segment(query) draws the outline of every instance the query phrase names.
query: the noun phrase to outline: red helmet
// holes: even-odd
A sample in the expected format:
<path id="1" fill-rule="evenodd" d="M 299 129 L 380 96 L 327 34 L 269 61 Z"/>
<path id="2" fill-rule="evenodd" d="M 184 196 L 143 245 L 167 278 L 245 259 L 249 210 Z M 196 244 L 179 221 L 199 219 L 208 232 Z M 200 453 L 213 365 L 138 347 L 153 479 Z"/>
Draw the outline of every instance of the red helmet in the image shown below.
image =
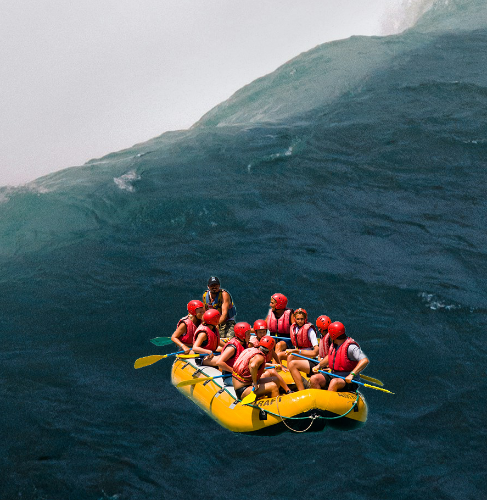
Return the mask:
<path id="1" fill-rule="evenodd" d="M 320 331 L 323 330 L 327 330 L 330 324 L 331 324 L 331 320 L 328 316 L 324 315 L 322 315 L 316 319 L 316 325 Z"/>
<path id="2" fill-rule="evenodd" d="M 216 326 L 219 324 L 219 320 L 221 316 L 220 312 L 216 309 L 210 309 L 204 313 L 203 317 L 203 321 L 204 323 Z"/>
<path id="3" fill-rule="evenodd" d="M 267 323 L 265 320 L 259 319 L 255 321 L 253 327 L 254 331 L 255 331 L 262 329 L 266 329 L 267 331 Z"/>
<path id="4" fill-rule="evenodd" d="M 187 306 L 188 312 L 193 315 L 195 315 L 196 310 L 199 308 L 204 308 L 204 304 L 201 301 L 197 300 L 193 300 L 189 302 Z"/>
<path id="5" fill-rule="evenodd" d="M 287 305 L 288 300 L 287 297 L 282 294 L 278 293 L 275 293 L 272 297 L 276 302 L 276 309 L 285 309 Z"/>
<path id="6" fill-rule="evenodd" d="M 262 338 L 259 343 L 259 347 L 260 346 L 267 348 L 270 352 L 275 346 L 275 340 L 271 337 L 267 335 L 263 337 Z"/>
<path id="7" fill-rule="evenodd" d="M 247 332 L 252 329 L 251 328 L 250 324 L 246 322 L 238 322 L 234 327 L 234 331 L 235 337 L 241 340 L 245 341 L 246 337 L 246 332 Z"/>
<path id="8" fill-rule="evenodd" d="M 331 323 L 328 328 L 328 332 L 329 334 L 333 341 L 342 335 L 345 334 L 345 329 L 344 325 L 340 322 L 336 321 L 338 322 Z"/>
<path id="9" fill-rule="evenodd" d="M 302 308 L 298 308 L 298 309 L 294 311 L 294 315 L 301 314 L 305 316 L 305 323 L 307 320 L 307 312 L 306 310 Z"/>

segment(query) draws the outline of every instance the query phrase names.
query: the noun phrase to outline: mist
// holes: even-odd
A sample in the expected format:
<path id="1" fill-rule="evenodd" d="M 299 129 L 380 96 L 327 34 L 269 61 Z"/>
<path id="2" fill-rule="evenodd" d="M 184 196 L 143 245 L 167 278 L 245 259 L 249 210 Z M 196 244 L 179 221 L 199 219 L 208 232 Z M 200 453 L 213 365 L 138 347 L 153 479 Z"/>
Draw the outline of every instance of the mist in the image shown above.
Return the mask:
<path id="1" fill-rule="evenodd" d="M 0 185 L 18 185 L 66 167 L 83 164 L 87 161 L 147 140 L 168 131 L 188 128 L 206 112 L 255 79 L 269 73 L 298 54 L 325 42 L 355 35 L 384 35 L 402 31 L 414 22 L 431 0 L 307 0 L 300 1 L 278 0 L 232 2 L 228 0 L 145 0 L 85 0 L 75 3 L 53 0 L 40 2 L 6 0 L 2 2 L 0 20 L 0 84 L 1 102 L 0 125 Z"/>

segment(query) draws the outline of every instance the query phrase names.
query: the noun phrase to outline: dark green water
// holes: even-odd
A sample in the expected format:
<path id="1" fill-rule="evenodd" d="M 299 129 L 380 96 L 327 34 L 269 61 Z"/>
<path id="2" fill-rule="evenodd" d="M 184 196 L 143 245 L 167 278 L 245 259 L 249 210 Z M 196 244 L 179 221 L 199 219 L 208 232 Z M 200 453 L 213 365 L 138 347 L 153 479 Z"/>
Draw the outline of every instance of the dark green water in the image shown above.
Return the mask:
<path id="1" fill-rule="evenodd" d="M 21 188 L 0 188 L 1 402 L 0 499 L 127 499 L 246 498 L 259 494 L 271 499 L 478 499 L 486 497 L 485 445 L 486 431 L 483 399 L 486 389 L 485 353 L 486 295 L 487 73 L 485 3 L 478 1 L 439 2 L 413 29 L 397 37 L 355 38 L 318 47 L 247 87 L 208 114 L 191 130 L 168 134 L 88 164 L 47 176 Z M 216 424 L 169 384 L 170 361 L 135 371 L 132 363 L 140 356 L 168 352 L 147 342 L 152 337 L 171 334 L 188 301 L 199 297 L 210 274 L 217 274 L 236 300 L 239 320 L 252 321 L 266 314 L 270 294 L 281 291 L 289 297 L 291 307 L 305 307 L 313 318 L 324 313 L 344 323 L 372 361 L 366 373 L 384 381 L 395 396 L 363 390 L 369 406 L 369 421 L 358 431 L 260 437 L 231 434 Z"/>

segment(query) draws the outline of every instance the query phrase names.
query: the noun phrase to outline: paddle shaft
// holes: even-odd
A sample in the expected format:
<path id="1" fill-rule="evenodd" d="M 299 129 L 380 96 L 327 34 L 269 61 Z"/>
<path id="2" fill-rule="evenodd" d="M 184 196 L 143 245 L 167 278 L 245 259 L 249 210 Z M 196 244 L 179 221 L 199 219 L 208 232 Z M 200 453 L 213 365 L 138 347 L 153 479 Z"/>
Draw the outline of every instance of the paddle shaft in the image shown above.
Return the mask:
<path id="1" fill-rule="evenodd" d="M 210 379 L 223 378 L 229 377 L 233 375 L 229 373 L 225 373 L 227 374 L 218 375 L 218 376 L 209 377 Z"/>
<path id="2" fill-rule="evenodd" d="M 179 358 L 194 358 L 203 356 L 207 356 L 207 354 L 197 354 L 189 355 L 181 354 L 185 351 L 179 351 L 177 352 L 171 353 L 164 355 L 153 355 L 140 358 L 136 360 L 134 364 L 134 368 L 137 369 L 147 366 L 149 366 L 161 360 L 170 356 L 176 356 Z M 216 354 L 221 354 L 219 353 L 213 353 Z"/>
<path id="3" fill-rule="evenodd" d="M 184 353 L 186 351 L 179 351 L 177 352 L 171 353 L 164 355 L 163 354 L 163 358 Z"/>
<path id="4" fill-rule="evenodd" d="M 379 385 L 383 386 L 383 383 L 379 380 L 371 377 L 365 376 L 367 375 L 360 374 L 361 378 L 362 377 L 366 380 L 368 380 Z M 299 357 L 306 360 L 311 361 L 318 364 L 319 362 L 320 361 L 310 358 L 306 357 L 296 353 L 291 353 L 292 357 L 293 356 Z"/>
<path id="5" fill-rule="evenodd" d="M 317 363 L 319 363 L 318 361 L 311 358 L 308 358 L 299 354 L 295 353 L 290 353 L 294 356 L 307 360 Z M 334 377 L 340 378 L 346 381 L 346 377 L 345 377 L 321 370 L 318 370 L 320 373 L 327 374 Z M 353 379 L 353 383 L 359 384 L 363 386 L 370 386 L 361 382 L 354 380 Z"/>
<path id="6" fill-rule="evenodd" d="M 299 354 L 295 353 L 291 353 L 291 355 L 307 360 L 317 363 L 319 363 L 320 362 L 311 358 L 308 358 Z M 319 371 L 319 372 L 328 374 L 335 377 L 340 378 L 342 378 L 343 380 L 347 379 L 345 377 L 331 373 L 332 372 L 327 372 L 320 370 Z M 364 385 L 366 385 L 362 383 L 354 380 L 354 383 Z"/>
<path id="7" fill-rule="evenodd" d="M 177 387 L 181 387 L 191 385 L 195 385 L 200 383 L 209 381 L 220 378 L 227 378 L 233 376 L 230 374 L 223 374 L 218 376 L 210 377 L 202 377 L 194 379 L 191 379 L 180 382 L 175 386 Z"/>
<path id="8" fill-rule="evenodd" d="M 204 357 L 208 356 L 208 354 L 196 353 L 194 354 L 180 354 L 176 357 L 181 358 L 191 358 Z M 218 352 L 213 352 L 214 355 L 219 355 L 222 353 Z"/>
<path id="9" fill-rule="evenodd" d="M 346 380 L 346 377 L 341 376 L 330 372 L 327 372 L 323 370 L 318 370 L 320 373 L 329 375 L 335 377 L 340 378 L 344 380 Z M 353 383 L 359 384 L 360 385 L 365 386 L 367 385 L 359 381 L 353 380 Z"/>
<path id="10" fill-rule="evenodd" d="M 394 394 L 394 393 L 388 390 L 384 389 L 380 387 L 373 386 L 369 384 L 366 384 L 355 380 L 354 379 L 352 383 L 353 383 L 364 386 L 365 387 L 370 388 L 384 392 L 392 394 Z M 346 380 L 346 378 L 332 373 L 321 370 L 317 371 L 323 374 L 328 375 Z"/>

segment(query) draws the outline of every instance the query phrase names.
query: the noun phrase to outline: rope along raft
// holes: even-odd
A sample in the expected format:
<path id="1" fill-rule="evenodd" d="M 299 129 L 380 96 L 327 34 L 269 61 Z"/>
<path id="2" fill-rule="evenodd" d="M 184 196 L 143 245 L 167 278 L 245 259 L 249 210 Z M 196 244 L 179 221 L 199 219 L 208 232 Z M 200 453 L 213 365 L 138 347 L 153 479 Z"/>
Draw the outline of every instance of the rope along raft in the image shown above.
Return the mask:
<path id="1" fill-rule="evenodd" d="M 367 405 L 361 393 L 337 393 L 324 390 L 299 392 L 289 397 L 266 398 L 243 405 L 240 400 L 236 399 L 235 394 L 223 380 L 212 377 L 203 378 L 202 383 L 179 385 L 183 382 L 205 375 L 220 373 L 213 369 L 205 370 L 200 366 L 194 373 L 195 363 L 191 360 L 176 360 L 173 365 L 171 377 L 174 385 L 187 397 L 197 404 L 221 425 L 232 432 L 252 432 L 270 428 L 277 424 L 282 424 L 280 432 L 285 429 L 292 432 L 323 431 L 328 421 L 335 430 L 350 430 L 363 426 L 367 419 Z M 254 410 L 260 410 L 257 415 Z M 296 420 L 296 426 L 291 423 Z"/>
<path id="2" fill-rule="evenodd" d="M 276 417 L 279 417 L 286 427 L 290 430 L 294 432 L 299 433 L 307 432 L 311 427 L 314 421 L 319 419 L 328 420 L 333 420 L 338 419 L 344 417 L 350 413 L 355 407 L 358 403 L 360 394 L 357 390 L 357 396 L 355 400 L 350 409 L 346 412 L 344 414 L 332 417 L 327 417 L 320 415 L 312 415 L 304 417 L 284 417 L 280 414 L 278 404 L 279 397 L 276 398 L 276 405 L 278 413 L 275 413 L 260 407 L 256 405 L 249 404 L 248 406 L 259 410 L 269 414 Z M 298 430 L 294 429 L 287 424 L 286 420 L 304 420 L 309 418 L 311 421 L 309 426 L 304 430 Z"/>
<path id="3" fill-rule="evenodd" d="M 278 404 L 279 396 L 276 400 L 277 414 L 253 404 L 248 404 L 247 406 L 254 408 L 276 417 L 279 417 L 286 427 L 293 432 L 298 433 L 302 433 L 306 432 L 310 429 L 312 425 L 315 420 L 335 420 L 344 417 L 350 413 L 355 408 L 358 403 L 360 396 L 358 389 L 356 393 L 357 394 L 356 398 L 350 409 L 346 412 L 340 415 L 332 417 L 327 417 L 320 415 L 312 415 L 304 417 L 284 417 L 280 414 Z M 304 430 L 298 430 L 294 429 L 287 424 L 286 420 L 305 420 L 310 419 L 311 421 L 308 427 Z M 224 391 L 228 394 L 233 397 L 232 393 L 228 390 L 224 384 L 220 385 L 219 381 L 212 380 L 213 383 L 218 386 Z"/>

